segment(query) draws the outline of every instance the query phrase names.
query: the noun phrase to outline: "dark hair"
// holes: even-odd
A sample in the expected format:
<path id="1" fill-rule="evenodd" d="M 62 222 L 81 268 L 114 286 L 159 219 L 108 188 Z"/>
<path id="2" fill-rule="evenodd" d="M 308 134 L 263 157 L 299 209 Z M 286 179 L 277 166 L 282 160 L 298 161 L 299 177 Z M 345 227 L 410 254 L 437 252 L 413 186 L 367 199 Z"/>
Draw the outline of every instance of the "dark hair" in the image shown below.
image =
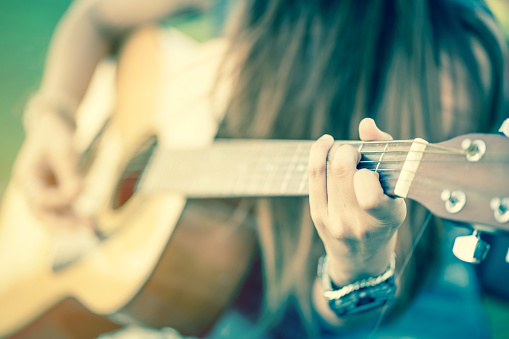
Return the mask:
<path id="1" fill-rule="evenodd" d="M 383 129 L 392 134 L 396 139 L 422 137 L 432 141 L 441 141 L 448 137 L 476 130 L 488 131 L 498 119 L 502 98 L 502 54 L 491 17 L 481 7 L 465 6 L 450 0 L 343 0 L 339 1 L 273 0 L 246 0 L 241 13 L 231 27 L 231 45 L 228 60 L 233 62 L 235 79 L 226 117 L 220 131 L 221 137 L 304 139 L 314 139 L 328 132 L 337 139 L 358 139 L 357 126 L 363 117 L 374 117 Z M 315 273 L 316 258 L 322 250 L 309 216 L 306 198 L 260 200 L 260 211 L 269 227 L 263 226 L 260 232 L 267 290 L 266 308 L 272 316 L 282 310 L 286 302 L 294 297 L 299 301 L 304 317 L 311 319 L 309 294 Z M 399 232 L 413 239 L 424 217 L 412 207 L 411 225 Z M 413 269 L 420 270 L 428 264 L 416 253 Z M 421 243 L 421 251 L 428 251 L 432 234 L 428 232 Z"/>

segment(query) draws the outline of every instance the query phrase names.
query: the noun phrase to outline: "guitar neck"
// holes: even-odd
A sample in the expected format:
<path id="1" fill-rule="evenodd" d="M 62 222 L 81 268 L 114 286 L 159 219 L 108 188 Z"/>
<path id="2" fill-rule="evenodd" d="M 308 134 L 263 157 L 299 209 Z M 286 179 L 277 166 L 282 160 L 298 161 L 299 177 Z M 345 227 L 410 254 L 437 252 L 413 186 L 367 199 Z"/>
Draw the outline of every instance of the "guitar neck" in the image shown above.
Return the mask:
<path id="1" fill-rule="evenodd" d="M 155 193 L 165 191 L 178 192 L 190 197 L 236 197 L 285 196 L 308 196 L 308 158 L 313 141 L 257 140 L 219 140 L 209 147 L 201 149 L 172 150 L 158 147 L 153 155 L 137 188 L 138 192 Z M 344 141 L 336 141 L 334 147 L 348 144 L 358 149 L 362 156 L 358 168 L 366 168 L 379 173 L 381 184 L 386 194 L 393 195 L 395 186 L 405 160 L 413 141 L 356 142 Z"/>

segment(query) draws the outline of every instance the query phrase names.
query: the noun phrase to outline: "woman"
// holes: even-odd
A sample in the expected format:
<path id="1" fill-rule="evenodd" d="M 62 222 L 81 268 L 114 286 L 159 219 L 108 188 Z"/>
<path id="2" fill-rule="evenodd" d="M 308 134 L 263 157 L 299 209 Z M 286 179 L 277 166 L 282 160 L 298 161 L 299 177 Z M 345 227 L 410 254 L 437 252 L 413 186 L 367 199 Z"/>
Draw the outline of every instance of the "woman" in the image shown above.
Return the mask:
<path id="1" fill-rule="evenodd" d="M 372 117 L 398 140 L 422 136 L 430 141 L 437 141 L 475 130 L 489 131 L 500 112 L 501 62 L 498 44 L 490 28 L 490 19 L 479 2 L 470 3 L 445 1 L 410 2 L 398 1 L 364 3 L 349 1 L 329 2 L 325 1 L 284 3 L 276 1 L 268 3 L 256 1 L 245 11 L 232 39 L 234 48 L 243 52 L 239 64 L 240 73 L 226 122 L 234 136 L 272 138 L 315 139 L 325 132 L 339 139 L 358 139 L 357 126 L 363 117 Z M 336 249 L 328 241 L 331 235 L 347 249 L 341 259 L 366 264 L 366 259 L 356 259 L 358 254 L 384 258 L 377 268 L 379 274 L 386 267 L 394 245 L 391 241 L 392 231 L 387 231 L 401 222 L 397 201 L 378 200 L 370 213 L 350 214 L 357 206 L 346 197 L 331 208 L 332 192 L 320 202 L 329 201 L 328 214 L 318 207 L 313 208 L 313 200 L 321 198 L 312 195 L 315 185 L 323 185 L 323 177 L 315 183 L 311 175 L 310 183 L 311 215 L 328 255 Z M 272 237 L 274 244 L 298 243 L 311 235 L 303 236 L 308 227 L 302 219 L 300 232 L 296 231 L 296 220 L 289 221 L 298 202 L 273 200 L 267 203 L 273 211 Z M 274 266 L 267 276 L 269 290 L 287 277 L 313 275 L 305 270 L 313 266 L 315 257 L 299 257 L 298 252 L 282 251 L 265 260 Z M 386 204 L 396 211 L 388 216 L 385 243 L 377 254 L 370 253 L 373 244 L 357 243 L 355 231 L 368 219 L 385 214 L 377 209 Z M 423 224 L 422 212 L 412 205 L 407 223 L 398 230 L 397 258 L 407 258 L 409 246 Z M 415 285 L 432 257 L 432 237 L 428 234 L 429 239 L 423 239 L 417 253 L 413 255 L 414 263 L 407 270 L 409 287 Z M 273 293 L 282 299 L 271 298 L 267 308 L 279 309 L 277 303 L 285 301 L 284 294 L 288 291 L 296 296 L 305 296 L 307 287 L 299 281 L 299 285 L 287 286 L 287 290 Z M 369 174 L 359 171 L 354 176 L 353 185 L 359 205 L 364 207 L 361 184 L 370 181 Z M 350 163 L 337 165 L 352 176 L 347 168 L 356 162 L 356 153 L 350 149 L 338 151 L 334 158 L 349 159 Z M 365 136 L 367 121 L 362 121 L 360 139 L 387 139 L 381 133 Z M 327 174 L 327 190 L 336 189 L 328 185 L 331 176 L 340 180 L 344 174 Z M 361 218 L 361 225 L 345 221 L 340 215 L 348 215 L 350 219 Z M 366 227 L 366 238 L 378 229 Z M 368 247 L 367 253 L 356 252 L 357 247 Z M 311 174 L 316 154 L 311 152 Z M 346 183 L 339 191 L 352 191 Z M 297 267 L 303 270 L 298 273 L 290 272 Z M 344 210 L 339 206 L 342 202 L 347 206 Z M 294 246 L 293 251 L 301 251 L 300 247 Z M 285 249 L 291 246 L 276 246 Z"/>
<path id="2" fill-rule="evenodd" d="M 263 311 L 255 316 L 260 329 L 275 338 L 337 334 L 352 326 L 368 325 L 368 334 L 378 321 L 402 311 L 434 262 L 434 227 L 429 227 L 421 239 L 417 235 L 426 228 L 429 221 L 424 210 L 413 203 L 407 207 L 402 199 L 384 195 L 376 173 L 355 168 L 360 159 L 358 150 L 348 146 L 333 149 L 331 135 L 338 139 L 384 140 L 422 137 L 432 142 L 472 131 L 489 131 L 500 121 L 502 52 L 493 20 L 482 2 L 446 0 L 408 1 L 401 0 L 364 2 L 351 0 L 335 1 L 273 1 L 251 0 L 244 3 L 230 31 L 230 48 L 225 69 L 232 65 L 233 84 L 226 116 L 218 134 L 222 137 L 297 139 L 318 139 L 311 150 L 309 165 L 309 199 L 259 199 L 256 204 L 264 283 Z M 177 5 L 156 0 L 139 6 L 130 2 L 105 1 L 75 3 L 55 37 L 40 93 L 62 93 L 66 100 L 49 106 L 70 112 L 82 97 L 94 66 L 126 30 L 173 11 Z M 24 180 L 36 177 L 42 167 L 51 168 L 60 186 L 49 196 L 41 190 L 29 193 L 36 209 L 50 211 L 59 209 L 61 218 L 74 218 L 69 204 L 81 188 L 71 151 L 54 145 L 70 144 L 47 136 L 49 131 L 69 140 L 73 127 L 62 119 L 60 114 L 43 114 L 45 127 L 27 122 L 27 141 L 18 163 L 18 177 Z M 367 281 L 371 276 L 387 285 L 379 299 L 350 307 L 343 306 L 356 291 L 329 302 L 326 291 Z M 70 50 L 67 40 L 80 35 L 85 53 Z M 42 166 L 37 162 L 46 152 L 52 155 Z M 391 135 L 381 131 L 366 117 L 373 118 Z M 317 261 L 321 278 L 316 279 Z M 325 250 L 326 260 L 318 260 Z M 344 332 L 353 337 L 357 332 Z M 397 259 L 394 268 L 393 253 Z"/>

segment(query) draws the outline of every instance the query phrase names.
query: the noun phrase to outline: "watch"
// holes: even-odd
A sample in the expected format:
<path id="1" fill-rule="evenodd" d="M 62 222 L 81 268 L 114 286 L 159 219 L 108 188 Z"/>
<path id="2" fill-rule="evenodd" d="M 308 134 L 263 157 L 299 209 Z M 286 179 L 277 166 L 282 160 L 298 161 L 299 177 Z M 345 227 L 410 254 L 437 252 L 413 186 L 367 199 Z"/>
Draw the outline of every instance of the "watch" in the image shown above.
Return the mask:
<path id="1" fill-rule="evenodd" d="M 380 276 L 362 279 L 342 287 L 335 286 L 328 274 L 328 262 L 326 254 L 319 257 L 317 274 L 318 278 L 321 282 L 324 296 L 327 300 L 332 311 L 339 317 L 365 312 L 381 306 L 385 304 L 390 300 L 394 298 L 396 290 L 395 277 L 395 254 L 393 253 L 388 268 Z"/>

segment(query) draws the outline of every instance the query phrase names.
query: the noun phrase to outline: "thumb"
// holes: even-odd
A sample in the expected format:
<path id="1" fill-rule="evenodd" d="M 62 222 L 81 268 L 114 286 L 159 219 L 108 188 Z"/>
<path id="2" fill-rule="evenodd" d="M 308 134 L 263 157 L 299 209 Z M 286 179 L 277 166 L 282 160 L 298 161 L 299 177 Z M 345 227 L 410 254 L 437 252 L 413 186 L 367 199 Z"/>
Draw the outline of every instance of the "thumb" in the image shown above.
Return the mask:
<path id="1" fill-rule="evenodd" d="M 375 121 L 370 118 L 364 118 L 359 125 L 359 135 L 361 140 L 364 141 L 393 140 L 392 136 L 389 134 L 380 130 L 376 125 Z"/>

